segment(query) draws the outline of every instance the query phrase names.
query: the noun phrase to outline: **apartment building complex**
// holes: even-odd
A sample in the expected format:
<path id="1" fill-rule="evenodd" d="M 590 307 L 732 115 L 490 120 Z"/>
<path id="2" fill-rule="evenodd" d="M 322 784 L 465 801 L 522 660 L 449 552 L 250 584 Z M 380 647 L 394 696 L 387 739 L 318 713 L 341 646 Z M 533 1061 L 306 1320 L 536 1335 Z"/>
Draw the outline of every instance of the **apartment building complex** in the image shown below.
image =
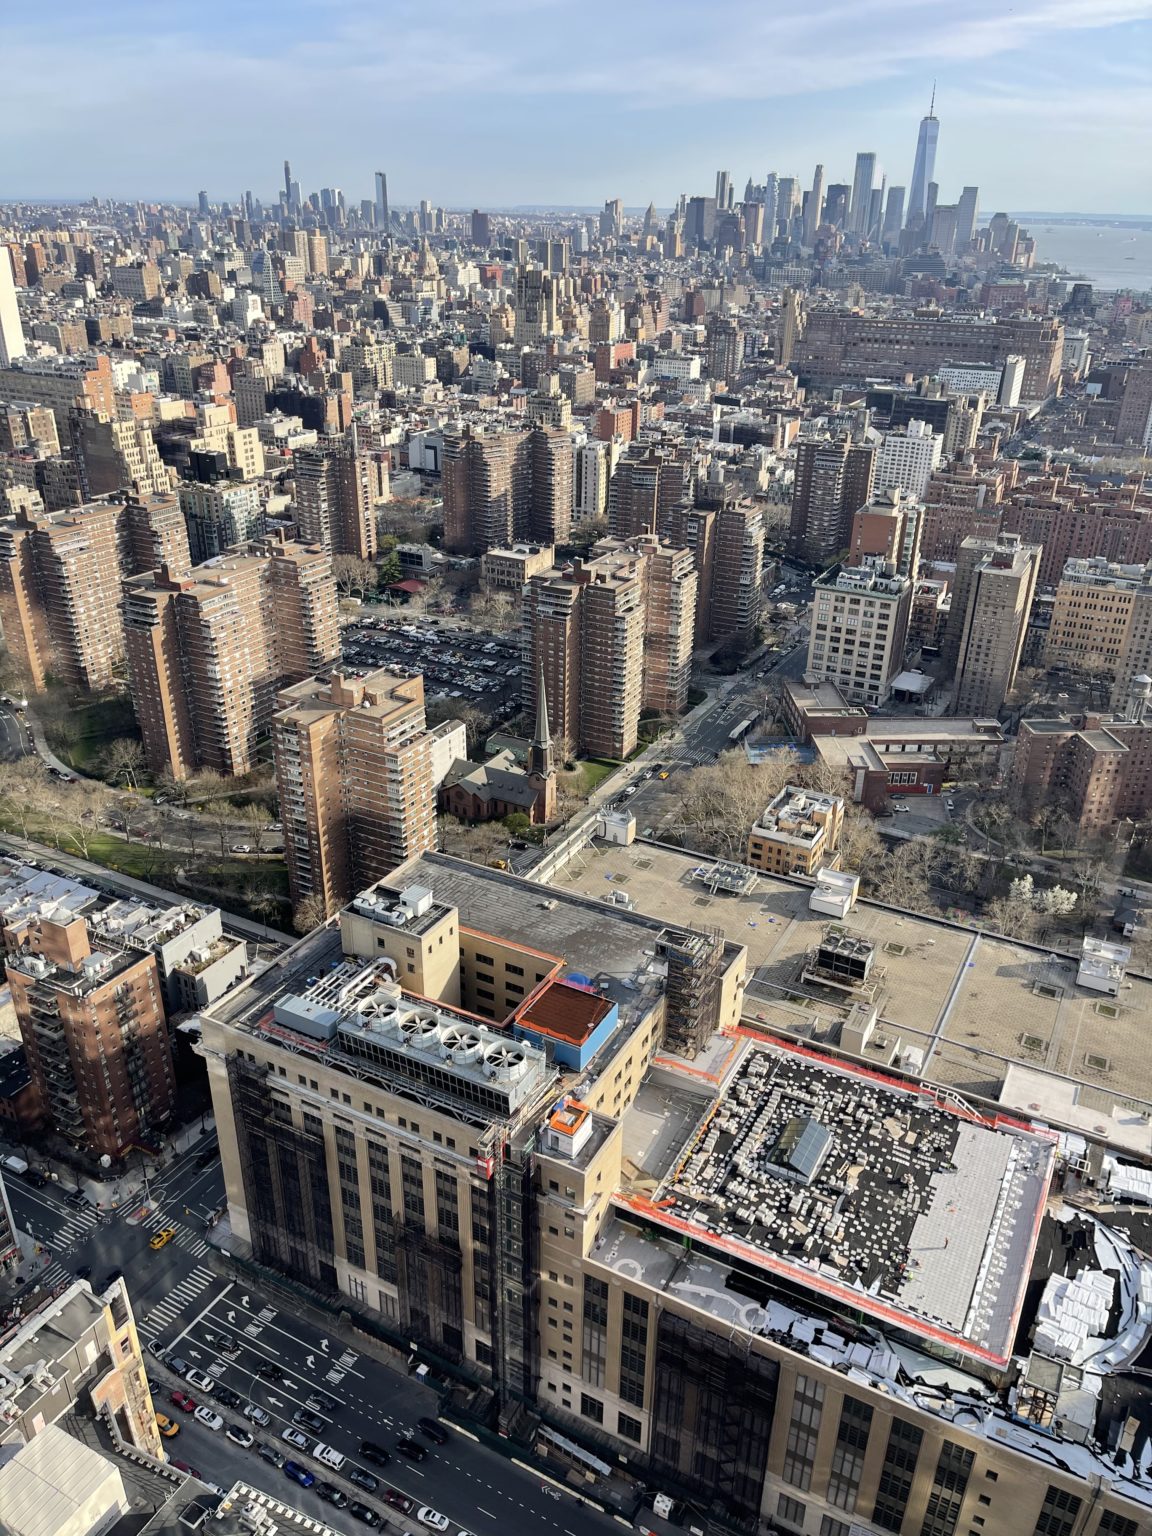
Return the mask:
<path id="1" fill-rule="evenodd" d="M 923 558 L 928 561 L 953 562 L 957 559 L 960 543 L 968 536 L 994 538 L 999 530 L 1005 493 L 1015 481 L 1019 461 L 1011 460 L 986 467 L 970 455 L 937 468 L 930 477 L 923 494 L 924 508 Z"/>
<path id="2" fill-rule="evenodd" d="M 843 821 L 844 801 L 840 796 L 811 791 L 788 784 L 771 801 L 749 831 L 745 861 L 750 868 L 777 874 L 813 876 L 820 867 L 837 868 L 839 861 L 838 848 Z"/>
<path id="3" fill-rule="evenodd" d="M 185 575 L 192 568 L 187 526 L 179 498 L 171 491 L 151 494 L 129 493 L 121 513 L 121 570 L 124 576 L 143 574 L 165 567 L 174 575 Z"/>
<path id="4" fill-rule="evenodd" d="M 360 449 L 354 430 L 349 440 L 327 438 L 313 448 L 298 448 L 293 455 L 297 528 L 301 542 L 323 548 L 334 555 L 350 555 L 372 561 L 377 551 L 376 505 L 387 493 L 386 477 L 382 487 L 378 457 Z"/>
<path id="5" fill-rule="evenodd" d="M 67 441 L 69 414 L 77 404 L 87 410 L 101 412 L 114 420 L 117 412 L 114 377 L 110 358 L 105 352 L 89 356 L 46 359 L 21 358 L 8 367 L 0 368 L 0 398 L 46 406 L 53 411 L 60 440 Z"/>
<path id="6" fill-rule="evenodd" d="M 529 1404 L 577 1464 L 625 1459 L 644 1481 L 717 1517 L 825 1536 L 976 1529 L 997 1536 L 1028 1531 L 1140 1536 L 1150 1503 L 1146 1486 L 1129 1464 L 1115 1462 L 1103 1428 L 1057 1419 L 1057 1399 L 1074 1412 L 1076 1371 L 1048 1323 L 1015 1355 L 1027 1304 L 1020 1277 L 1042 1263 L 1047 1320 L 1074 1273 L 1113 1266 L 1101 1281 L 1135 1297 L 1152 1272 L 1123 1231 L 1082 1215 L 1087 1261 L 1069 1258 L 1044 1213 L 1055 1145 L 1015 1118 L 980 1114 L 883 1073 L 739 1029 L 745 954 L 737 944 L 552 888 L 546 901 L 514 878 L 429 853 L 349 903 L 335 928 L 314 932 L 286 957 L 273 986 L 241 989 L 204 1015 L 203 1036 L 234 1234 L 254 1261 L 344 1296 L 406 1347 L 423 1347 L 490 1389 L 501 1429 Z M 925 1391 L 924 1377 L 946 1373 L 951 1393 Z"/>
<path id="7" fill-rule="evenodd" d="M 474 554 L 492 547 L 505 547 L 530 535 L 531 473 L 530 433 L 525 430 L 473 424 L 445 429 L 442 474 L 444 501 L 444 547 L 452 553 Z"/>
<path id="8" fill-rule="evenodd" d="M 121 556 L 121 507 L 115 504 L 97 503 L 68 512 L 48 513 L 23 510 L 0 526 L 0 620 L 11 659 L 33 689 L 41 691 L 50 677 L 73 686 L 96 690 L 109 684 L 124 656 L 124 635 L 120 612 Z"/>
<path id="9" fill-rule="evenodd" d="M 1126 707 L 1121 714 L 1109 716 L 1096 714 L 1020 721 L 1010 776 L 1011 787 L 1030 804 L 1059 803 L 1075 821 L 1083 839 L 1112 833 L 1125 818 L 1136 820 L 1146 815 L 1152 799 L 1152 680 L 1146 674 L 1131 680 Z"/>
<path id="10" fill-rule="evenodd" d="M 98 937 L 95 946 L 84 916 L 65 911 L 5 923 L 6 974 L 25 1049 L 41 1124 L 66 1138 L 91 1157 L 120 1158 L 138 1139 L 167 1122 L 175 1103 L 176 1087 L 160 979 L 154 955 L 124 950 Z"/>
<path id="11" fill-rule="evenodd" d="M 436 846 L 436 776 L 432 735 L 426 730 L 423 677 L 404 678 L 381 669 L 360 677 L 347 677 L 337 670 L 324 682 L 313 677 L 281 691 L 271 729 L 292 902 L 319 895 L 330 911 L 410 857 Z"/>
<path id="12" fill-rule="evenodd" d="M 812 683 L 834 682 L 848 702 L 877 706 L 888 700 L 893 680 L 902 667 L 912 596 L 912 580 L 894 571 L 890 563 L 866 556 L 859 566 L 835 566 L 817 580 L 805 680 Z"/>
<path id="13" fill-rule="evenodd" d="M 799 557 L 819 566 L 835 561 L 847 545 L 853 514 L 870 500 L 873 487 L 875 451 L 871 445 L 855 443 L 847 437 L 822 436 L 797 442 L 796 467 L 791 508 L 790 545 Z"/>
<path id="14" fill-rule="evenodd" d="M 321 549 L 270 540 L 245 545 L 179 578 L 162 569 L 124 584 L 125 637 L 134 704 L 150 769 L 184 779 L 201 767 L 210 767 L 229 777 L 250 769 L 258 741 L 269 730 L 277 689 L 314 672 L 338 655 L 337 602 L 330 556 Z"/>
<path id="15" fill-rule="evenodd" d="M 1152 570 L 1141 564 L 1120 564 L 1098 557 L 1090 559 L 1072 559 L 1066 564 L 1057 587 L 1045 652 L 1045 664 L 1085 669 L 1114 677 L 1124 652 L 1136 607 L 1152 604 Z"/>
<path id="16" fill-rule="evenodd" d="M 259 535 L 262 507 L 259 489 L 256 485 L 226 482 L 207 483 L 182 482 L 176 490 L 185 522 L 191 563 L 200 565 Z"/>
<path id="17" fill-rule="evenodd" d="M 912 314 L 871 314 L 847 310 L 813 309 L 808 312 L 792 359 L 802 385 L 824 389 L 885 379 L 898 380 L 935 373 L 941 366 L 987 364 L 1003 367 L 1010 356 L 1023 357 L 1022 399 L 1045 399 L 1052 391 L 1059 375 L 1063 344 L 1063 325 L 1057 318 L 963 318 L 935 311 Z"/>
<path id="18" fill-rule="evenodd" d="M 1014 687 L 1042 553 L 1038 547 L 1023 544 L 1017 535 L 1002 534 L 995 540 L 965 539 L 961 545 L 945 642 L 950 649 L 954 644 L 956 683 L 953 704 L 954 713 L 995 718 Z"/>
<path id="19" fill-rule="evenodd" d="M 524 588 L 522 641 L 524 709 L 535 712 L 539 679 L 543 678 L 554 732 L 580 750 L 621 759 L 636 747 L 641 712 L 646 708 L 675 714 L 686 704 L 696 612 L 698 579 L 691 552 L 650 535 L 631 540 L 606 539 L 594 546 L 589 559 L 533 577 Z"/>
<path id="20" fill-rule="evenodd" d="M 633 444 L 617 464 L 608 485 L 607 508 L 609 532 L 613 537 L 628 538 L 645 533 L 667 533 L 675 511 L 691 494 L 691 467 L 687 455 L 670 446 L 654 444 Z"/>
<path id="21" fill-rule="evenodd" d="M 931 477 L 941 459 L 944 438 L 923 421 L 913 419 L 903 428 L 884 433 L 875 457 L 873 488 L 877 491 L 900 489 L 916 499 L 923 497 Z"/>

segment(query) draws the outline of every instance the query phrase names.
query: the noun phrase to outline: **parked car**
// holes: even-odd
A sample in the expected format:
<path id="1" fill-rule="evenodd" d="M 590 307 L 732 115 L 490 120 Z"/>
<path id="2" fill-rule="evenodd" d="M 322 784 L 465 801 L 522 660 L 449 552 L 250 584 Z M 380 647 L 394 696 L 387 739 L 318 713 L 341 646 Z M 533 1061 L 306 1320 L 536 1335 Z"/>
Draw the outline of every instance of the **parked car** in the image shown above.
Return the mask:
<path id="1" fill-rule="evenodd" d="M 243 1397 L 233 1389 L 224 1385 L 216 1384 L 216 1396 L 219 1401 L 229 1408 L 237 1409 L 243 1406 Z"/>
<path id="2" fill-rule="evenodd" d="M 261 1442 L 258 1447 L 258 1455 L 265 1461 L 278 1468 L 283 1467 L 285 1460 L 284 1455 L 274 1446 Z"/>
<path id="3" fill-rule="evenodd" d="M 206 1396 L 213 1394 L 216 1388 L 216 1383 L 214 1379 L 203 1372 L 191 1367 L 183 1373 L 187 1382 Z"/>
<path id="4" fill-rule="evenodd" d="M 428 1453 L 426 1448 L 414 1440 L 406 1437 L 398 1441 L 395 1448 L 401 1454 L 413 1461 L 421 1462 L 427 1458 Z"/>
<path id="5" fill-rule="evenodd" d="M 345 1475 L 352 1483 L 370 1493 L 376 1492 L 379 1487 L 379 1480 L 376 1476 L 364 1469 L 354 1465 L 349 1465 L 345 1470 Z"/>
<path id="6" fill-rule="evenodd" d="M 203 1481 L 202 1476 L 199 1470 L 190 1464 L 182 1460 L 177 1460 L 170 1461 L 170 1465 L 179 1471 L 198 1480 Z"/>
<path id="7" fill-rule="evenodd" d="M 250 1448 L 254 1442 L 254 1436 L 246 1426 L 229 1422 L 225 1431 L 227 1438 L 244 1449 Z"/>
<path id="8" fill-rule="evenodd" d="M 315 1475 L 308 1469 L 293 1461 L 286 1461 L 283 1465 L 284 1474 L 305 1489 L 312 1487 L 316 1481 Z"/>
<path id="9" fill-rule="evenodd" d="M 289 1427 L 282 1430 L 281 1439 L 296 1448 L 305 1451 L 309 1449 L 310 1442 L 307 1436 L 300 1430 Z"/>
<path id="10" fill-rule="evenodd" d="M 252 852 L 251 846 L 246 844 L 233 844 L 230 851 L 234 854 L 247 854 Z"/>
<path id="11" fill-rule="evenodd" d="M 186 1377 L 187 1373 L 190 1368 L 189 1364 L 181 1357 L 174 1355 L 165 1359 L 165 1363 L 172 1372 L 176 1375 Z"/>
<path id="12" fill-rule="evenodd" d="M 333 1447 L 323 1443 L 317 1443 L 312 1452 L 314 1458 L 338 1471 L 344 1466 L 345 1456 Z"/>
<path id="13" fill-rule="evenodd" d="M 189 1395 L 181 1390 L 170 1393 L 170 1400 L 175 1406 L 188 1413 L 194 1413 L 198 1405 L 196 1401 Z"/>
<path id="14" fill-rule="evenodd" d="M 215 1431 L 222 1429 L 224 1422 L 221 1416 L 206 1406 L 200 1406 L 195 1410 L 194 1418 L 208 1429 Z"/>
<path id="15" fill-rule="evenodd" d="M 316 1434 L 322 1433 L 326 1427 L 325 1421 L 316 1414 L 305 1409 L 297 1409 L 293 1414 L 293 1423 L 309 1430 Z"/>
<path id="16" fill-rule="evenodd" d="M 442 1532 L 448 1529 L 449 1523 L 447 1517 L 440 1512 L 428 1506 L 421 1506 L 416 1513 L 417 1520 L 431 1529 Z"/>
<path id="17" fill-rule="evenodd" d="M 248 1403 L 243 1406 L 243 1413 L 246 1418 L 260 1426 L 267 1427 L 271 1422 L 271 1418 L 268 1412 L 261 1407 Z"/>
<path id="18" fill-rule="evenodd" d="M 180 1427 L 179 1423 L 160 1412 L 156 1412 L 155 1419 L 160 1434 L 168 1439 L 179 1433 Z"/>
<path id="19" fill-rule="evenodd" d="M 359 1453 L 362 1458 L 382 1467 L 388 1465 L 391 1459 L 390 1455 L 385 1449 L 374 1442 L 367 1440 L 360 1442 Z"/>
<path id="20" fill-rule="evenodd" d="M 315 1486 L 315 1492 L 321 1499 L 339 1509 L 347 1507 L 349 1500 L 348 1496 L 340 1489 L 333 1484 L 323 1481 L 318 1481 Z"/>
<path id="21" fill-rule="evenodd" d="M 447 1444 L 449 1438 L 448 1434 L 441 1424 L 435 1420 L 427 1417 L 421 1417 L 417 1422 L 417 1428 L 425 1435 L 439 1445 Z"/>
<path id="22" fill-rule="evenodd" d="M 416 1501 L 399 1490 L 392 1488 L 386 1488 L 382 1496 L 386 1504 L 390 1507 L 406 1514 L 410 1514 L 416 1507 Z"/>
<path id="23" fill-rule="evenodd" d="M 371 1528 L 376 1529 L 381 1525 L 381 1516 L 374 1510 L 368 1506 L 357 1501 L 352 1501 L 348 1507 L 348 1513 L 355 1518 Z"/>

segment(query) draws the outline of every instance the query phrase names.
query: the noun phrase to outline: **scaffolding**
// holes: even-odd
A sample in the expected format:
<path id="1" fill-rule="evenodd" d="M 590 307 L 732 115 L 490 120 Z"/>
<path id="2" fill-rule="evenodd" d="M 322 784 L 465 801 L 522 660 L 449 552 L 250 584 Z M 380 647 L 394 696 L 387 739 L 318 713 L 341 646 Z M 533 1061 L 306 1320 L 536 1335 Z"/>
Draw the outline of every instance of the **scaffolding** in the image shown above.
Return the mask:
<path id="1" fill-rule="evenodd" d="M 657 942 L 656 952 L 667 964 L 666 986 L 665 1042 L 670 1049 L 692 1057 L 699 1053 L 719 1026 L 720 984 L 724 945 L 723 933 L 717 927 L 697 929 L 665 928 Z"/>
<path id="2" fill-rule="evenodd" d="M 534 1411 L 538 1369 L 536 1330 L 537 1273 L 534 1250 L 534 1139 L 531 1127 L 504 1139 L 498 1151 L 490 1192 L 495 1240 L 492 1247 L 497 1274 L 493 1313 L 494 1342 L 497 1353 L 497 1382 L 500 1431 L 509 1435 L 523 1413 Z"/>

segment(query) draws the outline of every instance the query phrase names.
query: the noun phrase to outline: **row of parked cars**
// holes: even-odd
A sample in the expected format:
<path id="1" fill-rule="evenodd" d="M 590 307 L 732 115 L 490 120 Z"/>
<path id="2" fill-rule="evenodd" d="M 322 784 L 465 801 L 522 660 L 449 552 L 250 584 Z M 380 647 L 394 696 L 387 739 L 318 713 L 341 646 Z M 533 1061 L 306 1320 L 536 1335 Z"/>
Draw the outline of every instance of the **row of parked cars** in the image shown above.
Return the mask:
<path id="1" fill-rule="evenodd" d="M 169 1369 L 212 1403 L 199 1402 L 181 1387 L 168 1394 L 171 1404 L 212 1432 L 223 1431 L 228 1439 L 244 1449 L 255 1448 L 259 1456 L 301 1487 L 312 1488 L 322 1499 L 373 1529 L 383 1523 L 378 1512 L 323 1478 L 290 1454 L 295 1452 L 347 1479 L 353 1486 L 370 1494 L 379 1494 L 385 1504 L 437 1532 L 449 1531 L 448 1517 L 397 1489 L 380 1486 L 380 1478 L 329 1444 L 313 1438 L 327 1430 L 327 1418 L 338 1414 L 340 1404 L 317 1389 L 308 1394 L 305 1406 L 294 1410 L 292 1424 L 281 1430 L 279 1441 L 292 1449 L 287 1455 L 274 1442 L 257 1442 L 250 1424 L 266 1429 L 272 1425 L 271 1415 L 259 1405 L 244 1401 L 239 1393 L 176 1355 L 161 1355 Z M 398 1439 L 393 1450 L 413 1462 L 424 1462 L 429 1451 L 412 1433 Z M 206 1331 L 205 1340 L 225 1358 L 235 1359 L 241 1351 L 232 1335 Z M 392 1460 L 389 1450 L 366 1439 L 359 1446 L 360 1458 L 382 1468 Z M 448 1432 L 433 1418 L 419 1418 L 415 1429 L 439 1446 L 448 1443 Z M 155 1418 L 161 1435 L 171 1440 L 180 1432 L 180 1421 L 158 1411 Z M 284 1378 L 284 1371 L 268 1362 L 257 1373 L 271 1383 Z M 239 1410 L 245 1422 L 226 1422 L 217 1406 Z M 200 1472 L 182 1461 L 173 1461 L 173 1465 L 205 1482 Z M 159 1390 L 159 1383 L 148 1382 L 154 1393 Z"/>

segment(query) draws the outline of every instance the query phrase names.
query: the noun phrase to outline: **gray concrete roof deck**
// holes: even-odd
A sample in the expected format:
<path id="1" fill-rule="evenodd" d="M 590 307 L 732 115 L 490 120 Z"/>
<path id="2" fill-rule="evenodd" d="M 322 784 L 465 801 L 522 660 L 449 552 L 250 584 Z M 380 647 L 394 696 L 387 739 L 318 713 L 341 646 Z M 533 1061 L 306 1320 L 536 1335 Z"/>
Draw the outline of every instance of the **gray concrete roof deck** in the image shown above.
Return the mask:
<path id="1" fill-rule="evenodd" d="M 877 944 L 875 970 L 882 971 L 875 999 L 886 1032 L 924 1053 L 923 1075 L 959 1091 L 996 1100 L 1008 1066 L 1014 1062 L 1067 1076 L 1079 1085 L 1080 1101 L 1107 1110 L 1118 1099 L 1152 1115 L 1152 1062 L 1147 1049 L 1147 1019 L 1152 1016 L 1152 978 L 1129 972 L 1117 998 L 1105 998 L 1076 986 L 1077 957 L 989 935 L 940 917 L 923 917 L 864 900 L 844 919 L 848 930 Z M 594 843 L 581 861 L 560 871 L 552 882 L 559 891 L 597 893 L 623 874 L 637 907 L 628 917 L 657 912 L 669 923 L 718 926 L 731 941 L 747 946 L 750 981 L 744 1008 L 745 1018 L 800 1037 L 835 1043 L 846 1008 L 844 996 L 804 985 L 799 977 L 807 952 L 815 946 L 826 919 L 808 911 L 808 884 L 761 873 L 748 895 L 701 893 L 690 873 L 702 861 L 695 852 L 639 842 L 627 848 Z"/>

